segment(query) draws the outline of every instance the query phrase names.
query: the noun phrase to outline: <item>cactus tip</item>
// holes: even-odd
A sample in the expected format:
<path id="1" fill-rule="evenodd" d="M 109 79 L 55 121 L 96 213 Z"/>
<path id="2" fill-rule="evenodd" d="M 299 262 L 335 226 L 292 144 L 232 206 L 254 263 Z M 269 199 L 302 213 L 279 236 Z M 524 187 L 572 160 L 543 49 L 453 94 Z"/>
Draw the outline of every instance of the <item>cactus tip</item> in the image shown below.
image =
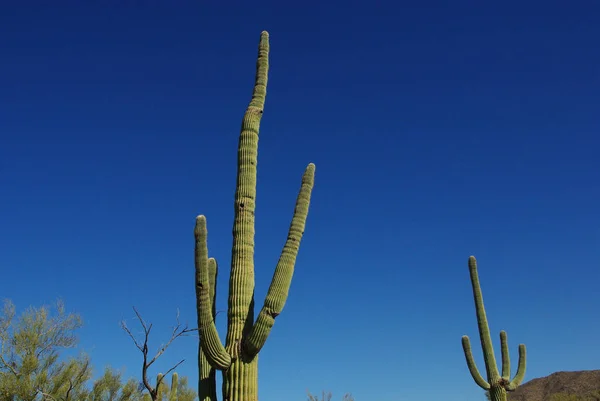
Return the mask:
<path id="1" fill-rule="evenodd" d="M 196 235 L 200 235 L 201 233 L 206 231 L 206 219 L 204 215 L 200 215 L 196 217 L 196 222 L 195 226 L 194 231 Z"/>
<path id="2" fill-rule="evenodd" d="M 315 165 L 311 162 L 306 168 L 303 174 L 302 179 L 302 183 L 305 184 L 309 184 L 312 186 L 313 180 L 314 182 L 315 169 Z"/>
<path id="3" fill-rule="evenodd" d="M 468 262 L 469 268 L 474 269 L 476 269 L 477 265 L 477 261 L 475 257 L 476 256 L 470 256 L 468 260 Z"/>
<path id="4" fill-rule="evenodd" d="M 260 38 L 259 47 L 262 48 L 269 45 L 269 33 L 266 31 L 262 31 L 261 34 Z"/>

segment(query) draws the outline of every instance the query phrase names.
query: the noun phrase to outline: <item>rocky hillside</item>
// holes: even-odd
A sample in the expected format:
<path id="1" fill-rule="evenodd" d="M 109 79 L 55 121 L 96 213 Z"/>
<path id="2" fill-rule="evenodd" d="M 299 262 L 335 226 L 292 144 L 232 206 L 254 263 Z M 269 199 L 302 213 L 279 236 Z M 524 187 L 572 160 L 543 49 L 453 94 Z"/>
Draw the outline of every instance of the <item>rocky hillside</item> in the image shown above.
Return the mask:
<path id="1" fill-rule="evenodd" d="M 534 379 L 521 385 L 516 391 L 509 394 L 509 401 L 600 401 L 600 370 L 593 370 L 589 371 L 557 372 L 545 377 Z"/>

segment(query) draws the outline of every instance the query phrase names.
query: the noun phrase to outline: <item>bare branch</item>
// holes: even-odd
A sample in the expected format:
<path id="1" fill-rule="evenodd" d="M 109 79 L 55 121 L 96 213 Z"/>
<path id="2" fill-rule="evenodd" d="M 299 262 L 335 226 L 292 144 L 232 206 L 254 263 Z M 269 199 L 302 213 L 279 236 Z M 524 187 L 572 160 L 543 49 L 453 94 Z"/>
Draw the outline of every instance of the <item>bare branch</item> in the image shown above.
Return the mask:
<path id="1" fill-rule="evenodd" d="M 177 310 L 176 323 L 169 339 L 166 343 L 160 347 L 154 357 L 149 360 L 148 353 L 148 342 L 150 333 L 152 328 L 152 324 L 146 324 L 137 309 L 133 307 L 136 317 L 139 321 L 143 329 L 143 334 L 144 338 L 143 343 L 140 343 L 131 332 L 123 320 L 120 325 L 133 341 L 136 346 L 143 354 L 142 375 L 142 381 L 145 387 L 148 391 L 153 401 L 157 401 L 158 389 L 164 377 L 185 361 L 183 359 L 167 371 L 163 376 L 158 378 L 155 388 L 151 386 L 147 373 L 150 366 L 154 364 L 158 358 L 162 355 L 173 342 L 175 339 L 199 330 L 196 328 L 191 329 L 186 325 L 182 327 L 179 318 L 179 310 Z"/>
<path id="2" fill-rule="evenodd" d="M 126 332 L 133 341 L 135 345 L 139 350 L 143 352 L 143 347 L 139 345 L 138 341 L 136 339 L 127 326 L 124 320 L 123 322 L 122 320 L 121 325 L 122 329 Z"/>
<path id="3" fill-rule="evenodd" d="M 184 359 L 183 359 L 180 361 L 171 368 L 168 370 L 166 372 L 163 376 L 164 377 L 166 377 L 167 374 L 173 371 L 186 360 Z"/>

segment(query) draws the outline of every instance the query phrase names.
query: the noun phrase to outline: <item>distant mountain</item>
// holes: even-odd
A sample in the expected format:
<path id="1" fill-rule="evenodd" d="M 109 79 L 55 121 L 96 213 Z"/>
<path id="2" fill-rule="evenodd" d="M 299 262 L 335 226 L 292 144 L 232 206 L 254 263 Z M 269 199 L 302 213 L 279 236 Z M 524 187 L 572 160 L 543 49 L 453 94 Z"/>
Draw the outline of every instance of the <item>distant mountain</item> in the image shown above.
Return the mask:
<path id="1" fill-rule="evenodd" d="M 600 401 L 600 370 L 592 370 L 588 371 L 557 372 L 545 377 L 534 379 L 518 387 L 516 391 L 509 393 L 509 401 Z"/>

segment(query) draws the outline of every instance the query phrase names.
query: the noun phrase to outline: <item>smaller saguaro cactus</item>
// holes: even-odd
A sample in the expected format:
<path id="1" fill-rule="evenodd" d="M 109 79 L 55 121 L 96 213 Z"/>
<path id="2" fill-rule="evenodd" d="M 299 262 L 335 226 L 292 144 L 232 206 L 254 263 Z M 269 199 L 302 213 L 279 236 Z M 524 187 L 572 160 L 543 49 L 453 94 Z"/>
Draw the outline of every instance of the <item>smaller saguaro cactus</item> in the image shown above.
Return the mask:
<path id="1" fill-rule="evenodd" d="M 164 375 L 160 372 L 157 376 L 156 382 L 156 386 L 151 393 L 145 393 L 142 398 L 142 401 L 178 401 L 178 389 L 180 384 L 178 374 L 174 372 L 171 378 L 171 384 L 170 386 L 166 383 Z"/>
<path id="2" fill-rule="evenodd" d="M 471 255 L 468 262 L 474 298 L 479 332 L 486 369 L 487 381 L 482 377 L 475 364 L 472 353 L 469 339 L 466 335 L 462 337 L 462 344 L 468 368 L 476 384 L 485 390 L 489 391 L 490 401 L 507 401 L 507 391 L 514 391 L 521 383 L 524 377 L 526 368 L 526 349 L 524 344 L 519 344 L 519 357 L 517 373 L 511 381 L 510 377 L 511 373 L 510 362 L 507 339 L 507 335 L 505 331 L 500 332 L 502 364 L 502 375 L 498 371 L 488 324 L 478 275 L 476 258 Z"/>
<path id="3" fill-rule="evenodd" d="M 177 392 L 179 381 L 178 375 L 175 371 L 172 375 L 170 389 L 163 376 L 160 372 L 157 376 L 157 401 L 177 401 Z"/>

